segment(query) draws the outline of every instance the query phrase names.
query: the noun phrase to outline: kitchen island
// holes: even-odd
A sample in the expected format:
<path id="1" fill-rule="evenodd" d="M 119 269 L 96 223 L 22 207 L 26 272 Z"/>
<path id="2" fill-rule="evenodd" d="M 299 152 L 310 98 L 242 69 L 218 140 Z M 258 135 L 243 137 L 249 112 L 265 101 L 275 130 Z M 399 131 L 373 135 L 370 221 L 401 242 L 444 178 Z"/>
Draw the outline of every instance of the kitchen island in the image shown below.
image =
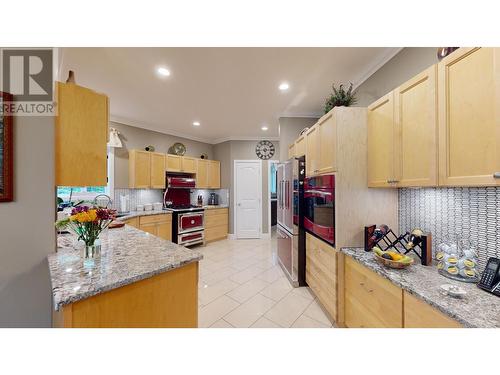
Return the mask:
<path id="1" fill-rule="evenodd" d="M 58 252 L 48 256 L 54 308 L 53 315 L 53 327 L 77 327 L 82 328 L 107 327 L 111 328 L 144 327 L 186 328 L 197 327 L 198 313 L 198 261 L 202 259 L 201 253 L 178 245 L 127 225 L 121 228 L 107 230 L 101 236 L 102 247 L 100 257 L 93 259 L 83 259 L 81 250 L 75 250 L 73 246 L 75 236 L 65 235 L 58 237 Z"/>

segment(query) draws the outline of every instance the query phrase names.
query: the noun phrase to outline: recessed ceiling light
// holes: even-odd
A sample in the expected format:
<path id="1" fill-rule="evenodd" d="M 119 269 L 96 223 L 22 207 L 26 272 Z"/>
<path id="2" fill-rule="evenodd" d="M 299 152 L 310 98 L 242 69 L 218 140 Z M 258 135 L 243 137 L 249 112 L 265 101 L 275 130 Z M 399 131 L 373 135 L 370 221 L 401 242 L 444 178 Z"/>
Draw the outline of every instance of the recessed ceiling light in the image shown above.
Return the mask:
<path id="1" fill-rule="evenodd" d="M 159 67 L 157 70 L 158 74 L 162 76 L 170 76 L 170 72 L 167 68 L 163 67 Z"/>
<path id="2" fill-rule="evenodd" d="M 268 127 L 267 126 L 263 126 L 260 128 L 264 131 L 267 131 L 268 129 Z"/>
<path id="3" fill-rule="evenodd" d="M 279 89 L 282 91 L 285 91 L 289 89 L 289 84 L 285 82 L 284 82 L 279 85 Z"/>
<path id="4" fill-rule="evenodd" d="M 200 122 L 196 121 L 192 123 L 194 127 L 195 126 L 200 126 Z"/>

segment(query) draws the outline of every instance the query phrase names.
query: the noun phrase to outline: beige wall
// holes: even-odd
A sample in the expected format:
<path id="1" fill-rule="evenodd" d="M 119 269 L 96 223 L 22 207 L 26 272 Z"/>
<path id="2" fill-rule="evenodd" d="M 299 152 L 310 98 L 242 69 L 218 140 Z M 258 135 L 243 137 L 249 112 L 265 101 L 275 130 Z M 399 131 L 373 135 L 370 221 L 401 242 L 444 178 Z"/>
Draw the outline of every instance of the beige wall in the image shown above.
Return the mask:
<path id="1" fill-rule="evenodd" d="M 258 141 L 229 141 L 214 145 L 214 151 L 215 159 L 221 161 L 221 187 L 230 189 L 229 232 L 234 234 L 234 217 L 233 213 L 234 201 L 234 188 L 233 184 L 234 178 L 234 160 L 258 160 L 255 150 Z M 269 202 L 269 192 L 268 185 L 269 163 L 263 160 L 262 167 L 262 227 L 263 233 L 268 233 L 269 217 L 268 218 Z M 279 155 L 280 143 L 277 141 L 272 141 L 276 148 L 275 154 L 271 160 L 279 160 Z"/>
<path id="2" fill-rule="evenodd" d="M 55 209 L 54 168 L 54 121 L 52 117 L 37 118 L 33 117 L 15 117 L 14 122 L 14 184 L 14 202 L 0 203 L 0 327 L 51 327 L 51 287 L 46 256 L 55 251 L 55 232 L 54 227 Z"/>
<path id="3" fill-rule="evenodd" d="M 214 159 L 213 145 L 157 132 L 130 126 L 114 122 L 110 122 L 110 127 L 115 127 L 120 133 L 120 137 L 122 141 L 123 147 L 115 149 L 115 188 L 128 188 L 128 151 L 132 149 L 143 149 L 148 145 L 153 145 L 158 152 L 167 153 L 169 148 L 176 142 L 182 142 L 186 147 L 186 156 L 200 157 L 202 153 L 208 154 L 209 159 Z"/>
<path id="4" fill-rule="evenodd" d="M 402 50 L 357 88 L 358 96 L 358 103 L 355 105 L 365 107 L 397 87 L 428 67 L 438 62 L 437 55 L 437 47 L 409 47 Z"/>
<path id="5" fill-rule="evenodd" d="M 290 117 L 280 117 L 279 120 L 279 142 L 281 146 L 279 156 L 279 160 L 284 161 L 288 159 L 288 146 L 293 142 L 299 137 L 300 131 L 306 127 L 311 127 L 317 122 L 318 118 Z"/>

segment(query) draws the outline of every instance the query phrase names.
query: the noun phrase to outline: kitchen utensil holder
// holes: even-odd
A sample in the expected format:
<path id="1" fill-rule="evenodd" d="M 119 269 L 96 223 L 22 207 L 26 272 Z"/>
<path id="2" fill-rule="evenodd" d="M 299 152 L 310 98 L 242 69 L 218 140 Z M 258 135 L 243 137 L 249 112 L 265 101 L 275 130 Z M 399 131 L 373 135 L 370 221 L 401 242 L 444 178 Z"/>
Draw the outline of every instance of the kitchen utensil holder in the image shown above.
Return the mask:
<path id="1" fill-rule="evenodd" d="M 411 249 L 407 249 L 406 246 L 409 242 L 410 232 L 407 232 L 401 235 L 397 236 L 391 229 L 379 239 L 375 240 L 372 237 L 376 229 L 376 225 L 364 226 L 364 248 L 366 252 L 371 251 L 373 247 L 378 246 L 384 251 L 387 251 L 393 249 L 399 253 L 406 255 L 412 252 L 416 254 L 421 261 L 421 264 L 427 266 L 432 264 L 432 237 L 431 233 L 427 233 L 422 236 L 422 242 Z"/>

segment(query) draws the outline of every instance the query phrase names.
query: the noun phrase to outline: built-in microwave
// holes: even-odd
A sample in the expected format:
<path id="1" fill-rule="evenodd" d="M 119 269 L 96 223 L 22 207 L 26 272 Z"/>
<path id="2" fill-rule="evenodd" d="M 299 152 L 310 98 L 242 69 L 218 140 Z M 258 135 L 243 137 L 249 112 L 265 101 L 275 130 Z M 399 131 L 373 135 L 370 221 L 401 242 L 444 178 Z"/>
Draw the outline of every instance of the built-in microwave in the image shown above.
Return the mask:
<path id="1" fill-rule="evenodd" d="M 327 242 L 333 246 L 335 245 L 335 175 L 325 175 L 323 176 L 310 177 L 305 179 L 304 188 L 304 228 L 308 231 Z"/>

